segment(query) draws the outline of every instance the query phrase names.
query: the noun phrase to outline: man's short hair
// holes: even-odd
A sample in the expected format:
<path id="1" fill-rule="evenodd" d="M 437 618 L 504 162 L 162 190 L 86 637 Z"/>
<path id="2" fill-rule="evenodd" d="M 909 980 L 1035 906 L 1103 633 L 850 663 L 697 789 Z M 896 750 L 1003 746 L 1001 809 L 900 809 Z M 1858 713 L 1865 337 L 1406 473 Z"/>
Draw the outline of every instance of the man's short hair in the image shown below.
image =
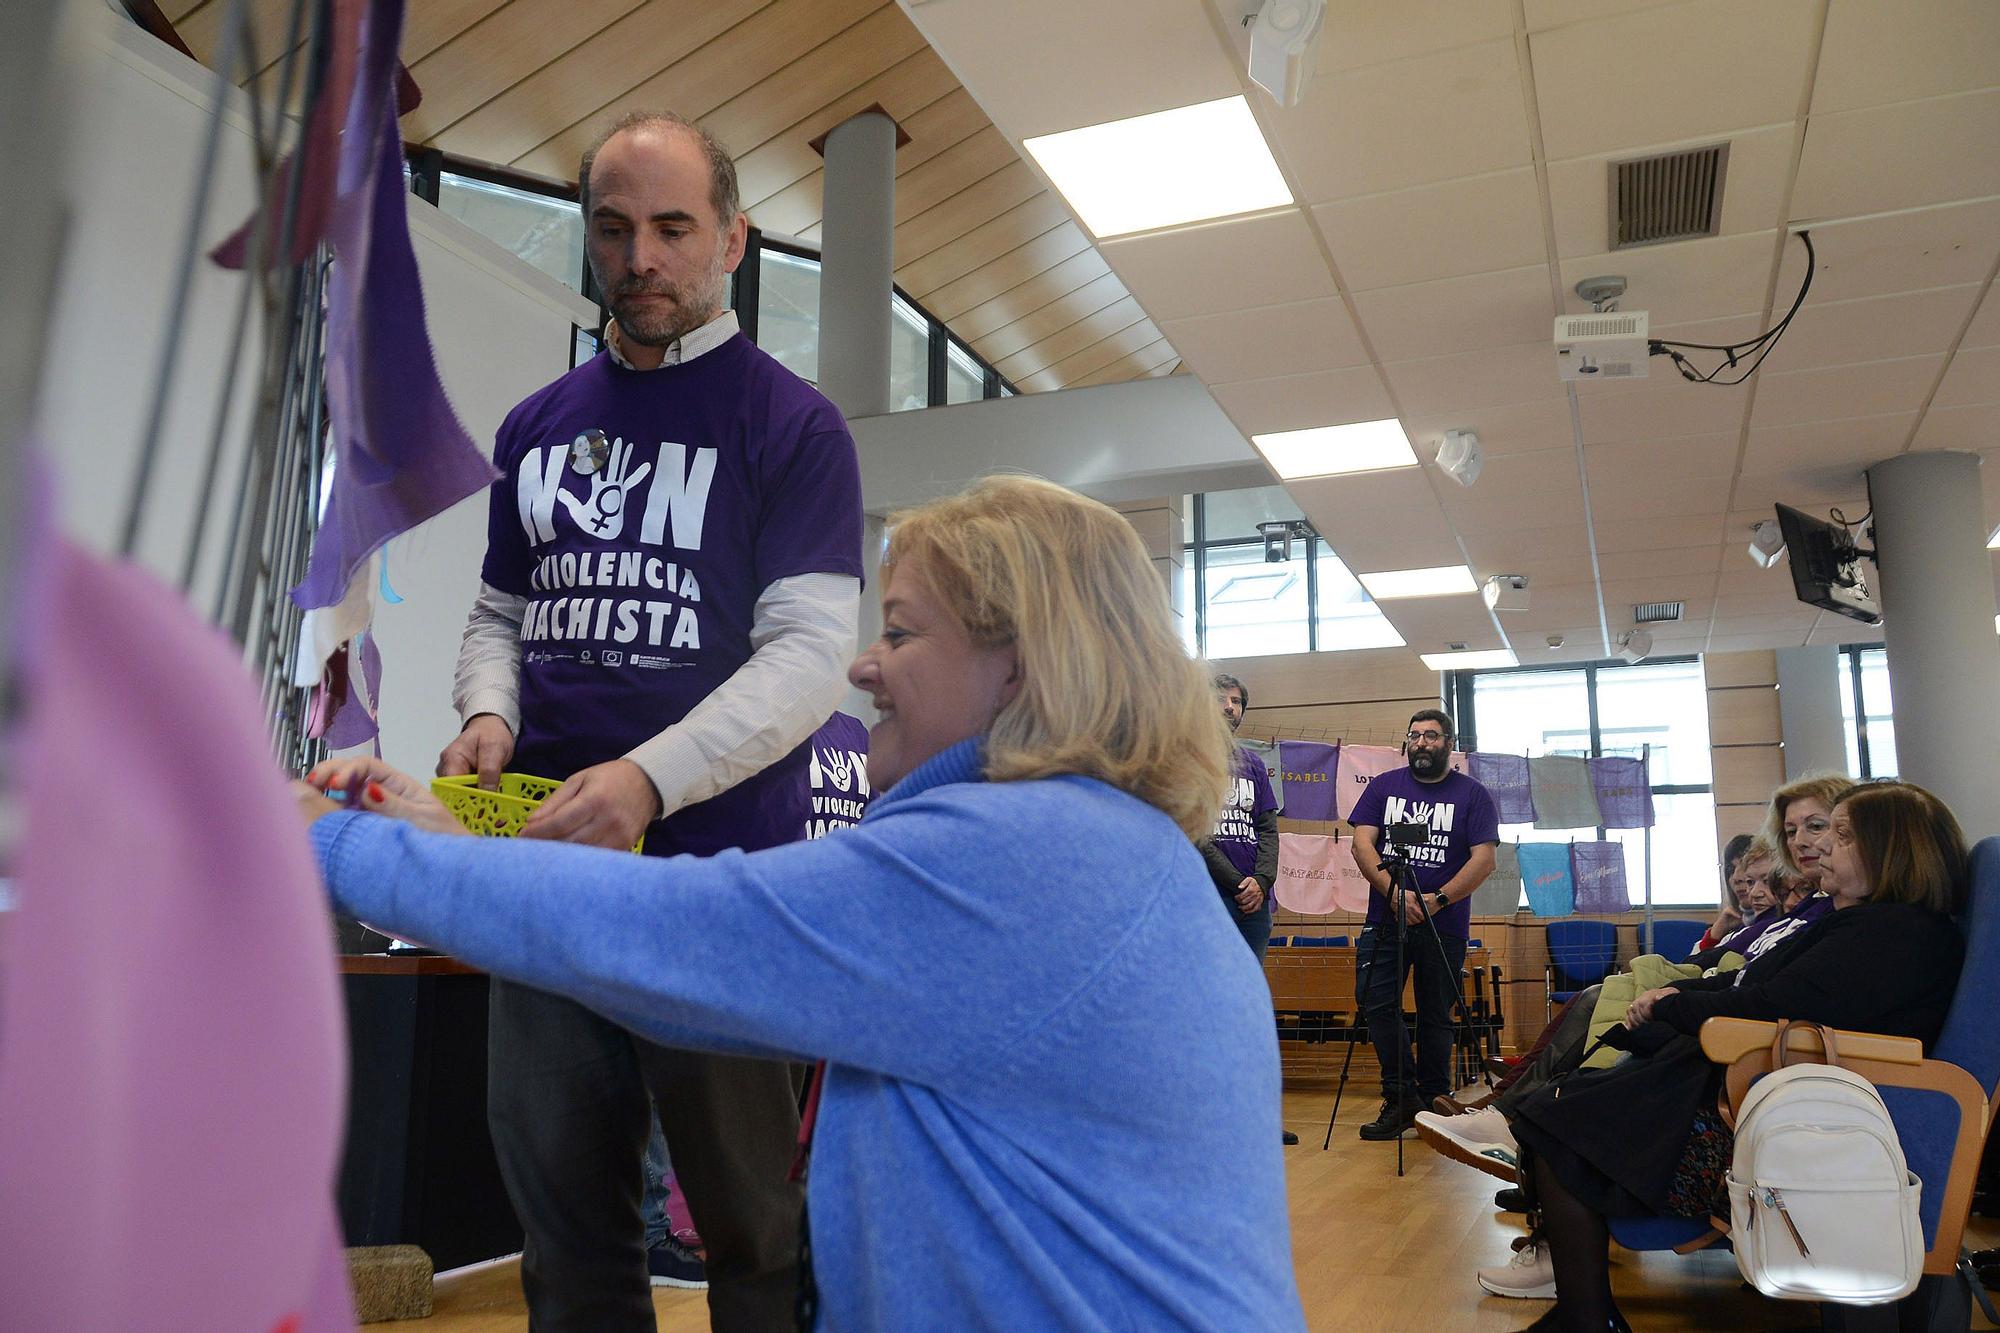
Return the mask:
<path id="1" fill-rule="evenodd" d="M 1218 694 L 1227 689 L 1234 689 L 1238 691 L 1243 709 L 1247 712 L 1251 695 L 1241 681 L 1231 675 L 1219 673 L 1213 677 L 1213 685 Z"/>
<path id="2" fill-rule="evenodd" d="M 1413 727 L 1419 722 L 1425 721 L 1436 722 L 1441 727 L 1446 739 L 1455 739 L 1455 727 L 1451 716 L 1442 710 L 1434 709 L 1426 709 L 1413 713 L 1407 726 Z"/>
<path id="3" fill-rule="evenodd" d="M 740 210 L 740 196 L 735 165 L 727 150 L 713 134 L 693 121 L 670 111 L 640 111 L 626 112 L 589 145 L 581 156 L 578 179 L 580 209 L 587 226 L 590 215 L 590 177 L 595 158 L 610 139 L 625 131 L 653 127 L 674 129 L 692 135 L 702 148 L 710 174 L 710 200 L 721 226 L 726 229 Z"/>

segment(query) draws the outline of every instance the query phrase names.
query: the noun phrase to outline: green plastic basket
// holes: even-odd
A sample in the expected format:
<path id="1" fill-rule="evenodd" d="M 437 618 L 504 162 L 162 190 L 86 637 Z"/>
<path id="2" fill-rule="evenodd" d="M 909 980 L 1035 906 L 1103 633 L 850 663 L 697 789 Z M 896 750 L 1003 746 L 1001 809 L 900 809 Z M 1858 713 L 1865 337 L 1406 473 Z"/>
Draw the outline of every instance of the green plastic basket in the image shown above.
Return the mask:
<path id="1" fill-rule="evenodd" d="M 435 778 L 431 784 L 432 791 L 469 831 L 479 836 L 514 837 L 533 811 L 563 784 L 557 781 L 525 774 L 502 773 L 498 792 L 479 788 L 477 774 Z M 633 849 L 636 853 L 644 848 L 643 834 Z"/>

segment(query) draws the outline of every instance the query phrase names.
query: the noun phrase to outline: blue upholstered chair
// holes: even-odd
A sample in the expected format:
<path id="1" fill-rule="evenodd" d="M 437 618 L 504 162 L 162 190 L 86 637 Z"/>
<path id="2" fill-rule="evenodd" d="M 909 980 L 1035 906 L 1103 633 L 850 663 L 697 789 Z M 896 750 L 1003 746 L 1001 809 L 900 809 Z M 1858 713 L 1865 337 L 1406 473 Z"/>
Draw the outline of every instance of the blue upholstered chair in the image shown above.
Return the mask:
<path id="1" fill-rule="evenodd" d="M 1612 971 L 1616 961 L 1616 926 L 1610 922 L 1575 919 L 1551 921 L 1546 928 L 1549 959 L 1546 970 L 1549 994 L 1546 1016 L 1552 1017 L 1555 1004 L 1566 1003 L 1582 990 L 1599 983 Z"/>
<path id="2" fill-rule="evenodd" d="M 1651 952 L 1675 961 L 1685 960 L 1706 932 L 1706 925 L 1698 921 L 1676 920 L 1663 920 L 1654 922 Z"/>
<path id="3" fill-rule="evenodd" d="M 1973 851 L 1970 895 L 1962 921 L 1966 943 L 1965 964 L 1943 1032 L 1927 1059 L 1912 1040 L 1843 1032 L 1836 1034 L 1842 1064 L 1876 1083 L 1895 1121 L 1909 1168 L 1923 1183 L 1920 1215 L 1927 1247 L 1925 1284 L 1902 1304 L 1922 1302 L 1922 1310 L 1902 1327 L 1965 1329 L 1976 1279 L 1961 1258 L 1961 1240 L 2000 1077 L 2000 1025 L 1993 1018 L 2000 1001 L 2000 837 L 1984 839 Z M 1738 1104 L 1754 1078 L 1767 1071 L 1775 1025 L 1736 1019 L 1712 1019 L 1702 1027 L 1702 1044 L 1711 1059 L 1729 1065 L 1730 1098 Z M 1611 1220 L 1611 1236 L 1628 1249 L 1692 1251 L 1717 1241 L 1721 1233 L 1696 1220 L 1665 1217 Z M 1816 1034 L 1794 1031 L 1790 1044 L 1800 1050 L 1819 1050 Z M 1956 1271 L 1963 1284 L 1945 1281 Z"/>

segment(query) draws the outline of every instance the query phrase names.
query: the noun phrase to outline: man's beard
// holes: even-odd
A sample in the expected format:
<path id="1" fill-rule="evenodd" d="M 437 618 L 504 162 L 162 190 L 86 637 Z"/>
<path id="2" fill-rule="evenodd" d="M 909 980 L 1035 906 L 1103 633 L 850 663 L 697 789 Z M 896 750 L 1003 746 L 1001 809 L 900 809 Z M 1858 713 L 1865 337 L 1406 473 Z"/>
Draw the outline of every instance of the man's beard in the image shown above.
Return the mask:
<path id="1" fill-rule="evenodd" d="M 665 280 L 648 281 L 630 277 L 606 297 L 615 316 L 621 338 L 643 346 L 666 348 L 712 319 L 722 306 L 727 288 L 721 253 L 717 253 L 699 289 Z M 663 302 L 641 306 L 631 304 L 630 298 L 641 295 L 661 295 L 669 298 Z"/>
<path id="2" fill-rule="evenodd" d="M 1448 765 L 1448 754 L 1442 750 L 1433 751 L 1413 749 L 1409 752 L 1408 763 L 1411 771 L 1421 778 L 1434 778 L 1442 775 Z"/>
<path id="3" fill-rule="evenodd" d="M 1236 732 L 1239 728 L 1242 719 L 1240 715 L 1235 715 L 1225 714 L 1225 720 L 1232 733 Z"/>

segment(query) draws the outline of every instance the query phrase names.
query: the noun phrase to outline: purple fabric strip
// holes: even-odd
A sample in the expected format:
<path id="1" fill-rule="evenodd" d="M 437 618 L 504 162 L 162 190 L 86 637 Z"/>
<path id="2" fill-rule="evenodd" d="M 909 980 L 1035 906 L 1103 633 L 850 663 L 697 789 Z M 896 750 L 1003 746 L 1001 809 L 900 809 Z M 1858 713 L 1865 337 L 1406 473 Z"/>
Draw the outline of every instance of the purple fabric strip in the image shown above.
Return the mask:
<path id="1" fill-rule="evenodd" d="M 1643 762 L 1637 758 L 1619 757 L 1601 757 L 1588 759 L 1590 775 L 1599 807 L 1602 827 L 1611 828 L 1639 828 L 1653 825 L 1655 817 L 1650 786 Z"/>
<path id="2" fill-rule="evenodd" d="M 1498 822 L 1504 824 L 1533 823 L 1535 816 L 1527 757 L 1518 755 L 1473 751 L 1467 757 L 1469 775 L 1486 787 L 1495 805 Z"/>
<path id="3" fill-rule="evenodd" d="M 455 416 L 439 380 L 425 325 L 423 298 L 408 228 L 395 100 L 396 51 L 403 18 L 402 0 L 369 0 L 362 21 L 356 84 L 341 138 L 337 187 L 328 234 L 336 256 L 329 279 L 326 384 L 336 466 L 331 493 L 305 579 L 292 595 L 303 608 L 331 606 L 341 599 L 356 571 L 386 541 L 486 488 L 498 474 Z"/>
<path id="4" fill-rule="evenodd" d="M 345 675 L 345 690 L 334 700 L 334 710 L 325 730 L 324 739 L 330 750 L 345 750 L 374 740 L 379 734 L 380 685 L 382 674 L 382 659 L 371 632 L 359 636 L 358 652 L 350 649 L 346 657 L 350 666 Z M 358 683 L 353 679 L 351 666 L 354 656 L 359 656 L 363 678 Z"/>
<path id="5" fill-rule="evenodd" d="M 1579 913 L 1607 914 L 1629 911 L 1631 906 L 1627 884 L 1625 853 L 1622 844 L 1610 841 L 1573 843 L 1570 847 L 1571 876 L 1574 886 L 1575 910 Z"/>
<path id="6" fill-rule="evenodd" d="M 1279 742 L 1278 748 L 1284 794 L 1284 813 L 1287 818 L 1330 821 L 1336 819 L 1336 778 L 1340 749 L 1339 745 L 1285 740 Z"/>

